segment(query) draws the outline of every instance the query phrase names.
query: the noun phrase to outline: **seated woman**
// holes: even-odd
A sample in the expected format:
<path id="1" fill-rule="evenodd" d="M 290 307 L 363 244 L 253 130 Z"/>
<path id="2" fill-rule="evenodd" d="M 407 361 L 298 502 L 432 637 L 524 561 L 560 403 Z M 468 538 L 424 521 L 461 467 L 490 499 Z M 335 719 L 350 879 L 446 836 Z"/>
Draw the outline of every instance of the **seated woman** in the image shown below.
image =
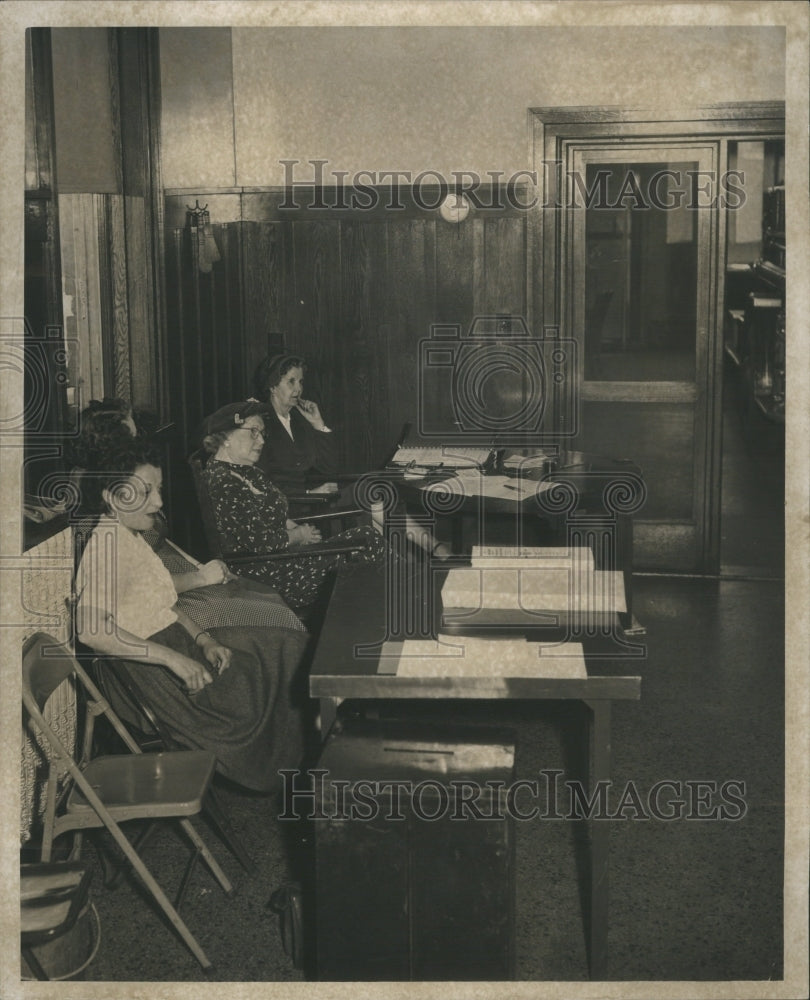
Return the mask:
<path id="1" fill-rule="evenodd" d="M 203 447 L 211 457 L 202 472 L 224 548 L 234 551 L 268 553 L 295 547 L 302 547 L 301 559 L 273 561 L 247 566 L 242 572 L 270 584 L 294 608 L 312 603 L 328 578 L 344 557 L 338 553 L 307 556 L 305 546 L 321 541 L 320 530 L 308 524 L 299 524 L 288 518 L 287 498 L 257 465 L 264 437 L 266 406 L 255 401 L 245 401 L 223 407 L 205 420 L 203 427 Z M 371 526 L 361 526 L 331 536 L 326 544 L 343 546 L 348 542 L 361 545 L 358 556 L 362 561 L 375 562 L 386 560 L 389 551 L 383 539 Z"/>
<path id="2" fill-rule="evenodd" d="M 258 399 L 268 405 L 269 413 L 265 423 L 264 445 L 256 465 L 285 493 L 302 492 L 305 488 L 336 474 L 339 464 L 336 436 L 325 423 L 316 402 L 302 398 L 306 366 L 302 357 L 283 353 L 269 356 L 257 368 L 254 377 L 254 390 Z M 444 542 L 438 541 L 428 529 L 407 517 L 406 526 L 410 538 L 438 560 L 448 559 L 452 551 Z"/>
<path id="3" fill-rule="evenodd" d="M 269 356 L 257 368 L 254 378 L 255 396 L 268 406 L 264 443 L 257 465 L 283 493 L 299 492 L 336 474 L 339 466 L 338 445 L 336 436 L 323 420 L 317 403 L 303 398 L 303 385 L 305 366 L 303 359 L 295 355 L 281 353 Z"/>
<path id="4" fill-rule="evenodd" d="M 78 640 L 99 654 L 119 658 L 122 668 L 175 739 L 190 747 L 208 749 L 216 755 L 218 771 L 245 788 L 268 793 L 280 787 L 278 770 L 299 765 L 303 746 L 302 716 L 296 701 L 296 673 L 307 638 L 301 631 L 238 626 L 202 630 L 177 607 L 177 595 L 169 573 L 143 538 L 161 507 L 162 476 L 154 453 L 135 439 L 127 447 L 110 454 L 110 471 L 95 476 L 91 482 L 101 514 L 83 552 L 76 578 Z M 104 685 L 116 710 L 129 717 L 125 703 L 118 702 L 114 677 Z"/>
<path id="5" fill-rule="evenodd" d="M 276 591 L 259 583 L 234 575 L 220 559 L 200 564 L 167 539 L 167 525 L 162 511 L 157 511 L 150 530 L 142 532 L 142 536 L 155 551 L 169 572 L 178 595 L 178 607 L 202 629 L 236 624 L 263 627 L 291 628 L 303 631 L 304 626 Z M 110 453 L 128 446 L 136 435 L 140 440 L 150 440 L 154 422 L 147 414 L 134 414 L 129 403 L 121 399 L 105 398 L 91 401 L 80 417 L 80 433 L 71 446 L 70 457 L 75 481 L 81 495 L 84 483 L 110 467 Z"/>

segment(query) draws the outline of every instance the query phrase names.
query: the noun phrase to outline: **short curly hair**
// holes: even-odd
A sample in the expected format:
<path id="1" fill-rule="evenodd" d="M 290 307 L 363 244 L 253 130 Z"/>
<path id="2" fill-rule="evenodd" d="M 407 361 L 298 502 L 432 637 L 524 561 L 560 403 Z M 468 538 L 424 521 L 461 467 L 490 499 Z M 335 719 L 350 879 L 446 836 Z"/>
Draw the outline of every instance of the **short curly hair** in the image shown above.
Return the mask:
<path id="1" fill-rule="evenodd" d="M 107 452 L 118 447 L 132 437 L 131 431 L 124 421 L 131 413 L 131 406 L 122 399 L 105 397 L 101 400 L 92 400 L 80 415 L 78 436 L 70 442 L 66 456 L 71 466 L 83 468 L 94 468 L 98 463 L 105 464 L 105 456 Z"/>
<path id="2" fill-rule="evenodd" d="M 104 464 L 84 468 L 78 481 L 80 492 L 80 510 L 85 513 L 100 514 L 107 512 L 107 505 L 104 499 L 104 492 L 121 483 L 122 479 L 129 478 L 140 466 L 151 465 L 159 468 L 161 463 L 160 452 L 149 440 L 128 435 L 126 439 L 108 447 L 104 455 Z"/>
<path id="3" fill-rule="evenodd" d="M 270 355 L 263 360 L 257 367 L 254 374 L 254 396 L 262 402 L 268 403 L 270 399 L 270 389 L 278 385 L 283 377 L 293 368 L 300 367 L 305 373 L 307 365 L 304 358 L 298 355 L 283 352 Z"/>
<path id="4" fill-rule="evenodd" d="M 214 455 L 224 443 L 233 431 L 218 431 L 204 436 L 202 440 L 202 446 L 205 452 L 209 455 Z"/>

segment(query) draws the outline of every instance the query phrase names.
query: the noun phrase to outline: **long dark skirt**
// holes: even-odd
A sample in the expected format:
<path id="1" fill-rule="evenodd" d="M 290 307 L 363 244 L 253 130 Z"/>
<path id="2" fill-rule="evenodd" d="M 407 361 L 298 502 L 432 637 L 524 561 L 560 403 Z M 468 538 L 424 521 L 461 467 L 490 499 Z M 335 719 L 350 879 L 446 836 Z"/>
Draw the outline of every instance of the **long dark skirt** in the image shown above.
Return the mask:
<path id="1" fill-rule="evenodd" d="M 210 631 L 215 638 L 233 651 L 229 667 L 217 676 L 184 628 L 175 623 L 150 638 L 208 666 L 215 680 L 196 694 L 189 694 L 180 679 L 167 668 L 134 660 L 118 660 L 128 677 L 172 736 L 183 746 L 210 750 L 217 756 L 217 768 L 224 776 L 249 789 L 268 793 L 280 787 L 279 769 L 297 767 L 302 760 L 303 738 L 301 678 L 295 677 L 307 639 L 306 633 L 285 629 L 219 627 Z M 135 722 L 120 688 L 112 677 L 106 687 L 114 708 L 127 720 Z"/>

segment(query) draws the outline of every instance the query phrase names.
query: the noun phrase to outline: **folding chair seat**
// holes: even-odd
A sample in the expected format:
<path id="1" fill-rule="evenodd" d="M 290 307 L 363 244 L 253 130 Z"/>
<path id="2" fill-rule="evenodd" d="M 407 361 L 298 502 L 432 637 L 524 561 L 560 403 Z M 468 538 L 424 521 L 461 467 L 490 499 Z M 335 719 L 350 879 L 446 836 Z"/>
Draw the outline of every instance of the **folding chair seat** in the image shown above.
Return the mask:
<path id="1" fill-rule="evenodd" d="M 85 864 L 74 862 L 20 864 L 20 937 L 22 957 L 28 969 L 37 979 L 46 981 L 52 978 L 73 978 L 91 963 L 97 951 L 100 940 L 100 931 L 97 912 L 88 898 L 92 872 Z M 56 945 L 63 936 L 69 933 L 89 908 L 95 922 L 95 940 L 78 968 L 72 968 L 69 973 L 60 969 L 48 950 L 49 945 Z"/>
<path id="2" fill-rule="evenodd" d="M 22 698 L 28 725 L 39 731 L 51 747 L 54 760 L 49 764 L 41 860 L 50 861 L 54 840 L 67 832 L 74 832 L 74 857 L 81 849 L 81 831 L 105 827 L 142 882 L 204 970 L 211 969 L 211 962 L 177 911 L 197 860 L 200 856 L 226 893 L 232 893 L 231 883 L 189 820 L 200 812 L 214 772 L 215 758 L 211 752 L 196 750 L 144 754 L 72 653 L 46 633 L 36 633 L 23 647 Z M 127 821 L 157 818 L 175 820 L 195 848 L 182 880 L 176 905 L 171 903 L 120 826 Z M 42 713 L 51 692 L 70 676 L 87 694 L 86 719 L 82 751 L 78 759 L 67 749 Z M 94 718 L 105 715 L 131 753 L 86 759 L 91 751 Z M 56 794 L 60 771 L 67 770 L 69 779 L 60 796 Z"/>
<path id="3" fill-rule="evenodd" d="M 171 734 L 155 712 L 141 689 L 133 682 L 114 657 L 102 657 L 90 653 L 86 662 L 87 669 L 99 689 L 106 697 L 110 697 L 109 683 L 104 675 L 107 670 L 112 674 L 118 695 L 126 700 L 133 716 L 141 721 L 137 729 L 129 725 L 129 731 L 143 752 L 158 751 L 175 751 L 185 749 Z M 202 815 L 246 871 L 255 872 L 256 865 L 233 828 L 212 782 L 207 791 L 202 806 Z M 112 885 L 115 879 L 114 875 L 105 884 Z M 148 837 L 148 831 L 144 831 L 143 838 Z"/>

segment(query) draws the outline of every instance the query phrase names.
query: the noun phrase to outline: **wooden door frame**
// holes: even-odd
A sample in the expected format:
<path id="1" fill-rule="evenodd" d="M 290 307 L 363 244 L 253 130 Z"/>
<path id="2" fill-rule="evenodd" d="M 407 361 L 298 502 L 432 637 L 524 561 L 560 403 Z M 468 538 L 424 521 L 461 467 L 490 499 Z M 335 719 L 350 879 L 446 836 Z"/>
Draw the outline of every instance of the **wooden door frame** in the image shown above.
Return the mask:
<path id="1" fill-rule="evenodd" d="M 629 108 L 596 106 L 529 108 L 528 113 L 529 161 L 536 175 L 537 195 L 532 220 L 536 251 L 530 263 L 533 315 L 541 319 L 544 328 L 556 327 L 564 338 L 567 334 L 566 290 L 562 281 L 561 254 L 571 254 L 571 248 L 562 245 L 565 209 L 564 172 L 570 146 L 587 142 L 634 141 L 685 145 L 697 141 L 717 143 L 719 177 L 727 170 L 729 141 L 785 139 L 785 102 L 717 103 L 692 109 Z M 725 211 L 716 210 L 715 234 L 711 250 L 710 328 L 708 334 L 708 362 L 705 386 L 698 386 L 698 393 L 705 392 L 708 400 L 704 475 L 708 484 L 702 516 L 705 528 L 696 570 L 714 575 L 719 571 L 720 551 L 722 408 L 722 339 L 727 222 Z"/>

